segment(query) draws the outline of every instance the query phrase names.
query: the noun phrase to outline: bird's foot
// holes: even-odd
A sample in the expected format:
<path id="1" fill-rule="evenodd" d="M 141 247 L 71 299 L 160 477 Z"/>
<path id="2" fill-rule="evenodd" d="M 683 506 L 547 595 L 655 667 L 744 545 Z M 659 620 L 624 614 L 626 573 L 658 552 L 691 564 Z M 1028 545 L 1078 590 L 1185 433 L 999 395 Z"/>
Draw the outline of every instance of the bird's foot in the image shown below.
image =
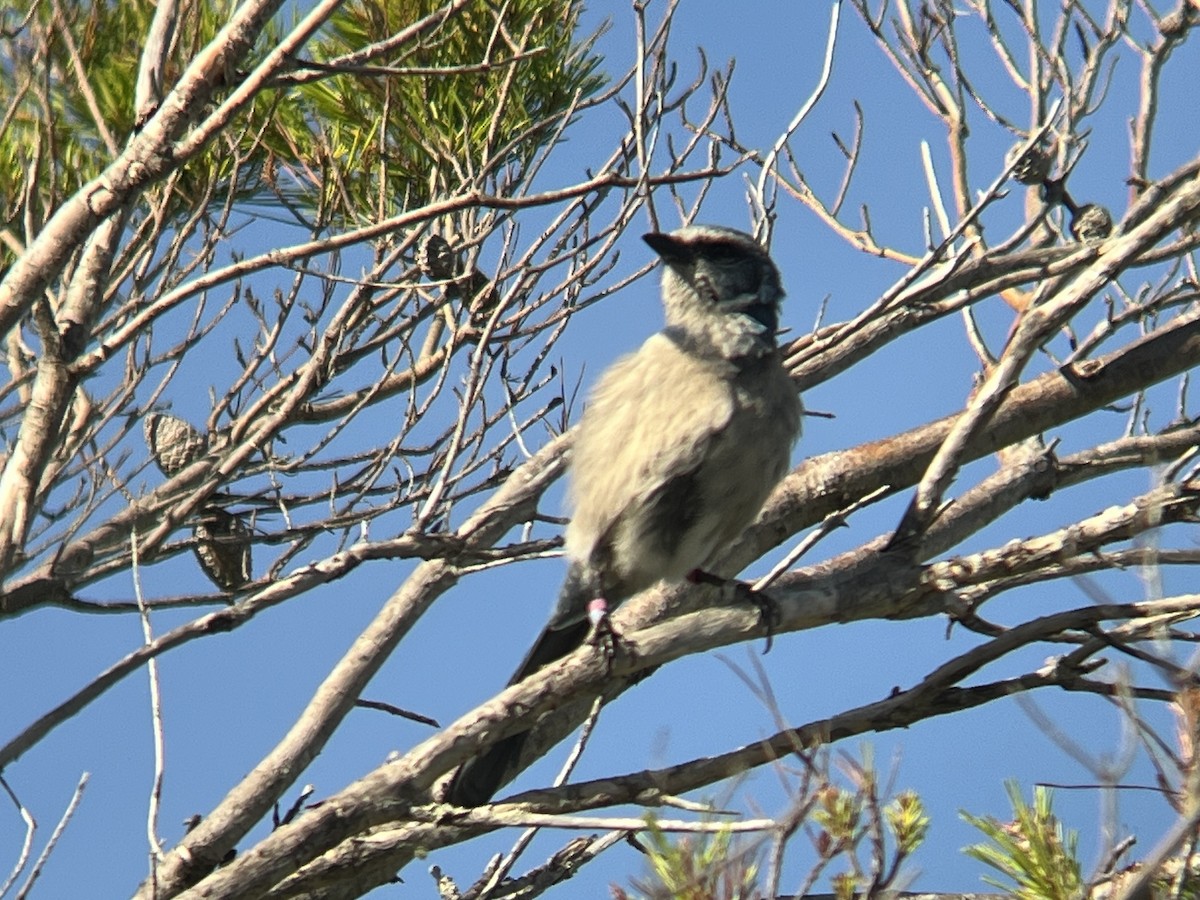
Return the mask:
<path id="1" fill-rule="evenodd" d="M 758 609 L 761 623 L 765 631 L 766 641 L 763 653 L 769 652 L 773 644 L 773 638 L 776 628 L 781 622 L 781 614 L 777 603 L 768 593 L 756 590 L 744 582 L 719 576 L 701 569 L 692 569 L 685 578 L 691 583 L 707 585 L 724 588 L 731 585 L 737 602 L 752 604 Z"/>
<path id="2" fill-rule="evenodd" d="M 626 652 L 632 652 L 632 642 L 627 641 L 613 628 L 609 614 L 607 601 L 602 598 L 595 598 L 589 602 L 587 609 L 588 619 L 592 627 L 587 639 L 588 643 L 601 648 L 605 658 L 607 670 L 611 675 L 613 663 L 619 647 L 623 645 Z"/>
<path id="3" fill-rule="evenodd" d="M 736 582 L 735 591 L 740 601 L 751 603 L 758 609 L 761 623 L 765 632 L 765 643 L 763 651 L 764 656 L 772 648 L 774 633 L 782 621 L 782 615 L 778 604 L 769 594 L 755 589 L 740 581 Z"/>

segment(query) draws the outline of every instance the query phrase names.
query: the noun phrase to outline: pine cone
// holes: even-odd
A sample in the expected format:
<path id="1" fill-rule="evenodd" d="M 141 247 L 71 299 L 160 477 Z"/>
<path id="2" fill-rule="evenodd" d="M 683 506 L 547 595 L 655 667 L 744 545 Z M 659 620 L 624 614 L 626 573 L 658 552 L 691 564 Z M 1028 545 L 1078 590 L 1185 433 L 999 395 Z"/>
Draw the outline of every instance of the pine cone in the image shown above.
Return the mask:
<path id="1" fill-rule="evenodd" d="M 476 269 L 472 273 L 471 278 L 467 280 L 467 297 L 469 297 L 469 309 L 471 322 L 476 325 L 481 325 L 486 322 L 499 302 L 500 296 L 495 284 L 486 278 L 480 270 Z"/>
<path id="2" fill-rule="evenodd" d="M 1052 159 L 1050 154 L 1045 146 L 1036 144 L 1021 154 L 1021 143 L 1010 149 L 1006 157 L 1006 164 L 1012 164 L 1011 176 L 1020 183 L 1028 185 L 1034 185 L 1042 183 L 1049 175 Z M 1013 160 L 1019 153 L 1019 159 Z"/>
<path id="3" fill-rule="evenodd" d="M 204 572 L 216 586 L 225 591 L 234 591 L 252 580 L 251 531 L 240 517 L 215 506 L 209 506 L 201 511 L 200 520 L 194 528 L 193 533 L 196 540 L 195 554 Z"/>
<path id="4" fill-rule="evenodd" d="M 446 297 L 460 300 L 468 307 L 472 324 L 479 325 L 486 321 L 499 301 L 499 293 L 495 285 L 477 267 L 467 274 L 458 254 L 445 239 L 436 234 L 429 234 L 419 245 L 416 256 L 417 266 L 425 276 L 433 280 L 449 282 L 445 287 Z"/>
<path id="5" fill-rule="evenodd" d="M 209 449 L 206 437 L 184 420 L 172 415 L 152 412 L 146 415 L 143 422 L 145 440 L 156 463 L 164 474 L 171 477 L 204 454 Z"/>
<path id="6" fill-rule="evenodd" d="M 457 277 L 460 273 L 461 264 L 450 244 L 438 234 L 429 234 L 419 244 L 416 255 L 416 264 L 423 274 L 431 280 L 444 281 Z"/>
<path id="7" fill-rule="evenodd" d="M 1103 240 L 1111 234 L 1113 229 L 1113 222 L 1112 217 L 1108 210 L 1099 204 L 1085 204 L 1073 215 L 1070 224 L 1071 233 L 1077 241 L 1084 243 Z"/>

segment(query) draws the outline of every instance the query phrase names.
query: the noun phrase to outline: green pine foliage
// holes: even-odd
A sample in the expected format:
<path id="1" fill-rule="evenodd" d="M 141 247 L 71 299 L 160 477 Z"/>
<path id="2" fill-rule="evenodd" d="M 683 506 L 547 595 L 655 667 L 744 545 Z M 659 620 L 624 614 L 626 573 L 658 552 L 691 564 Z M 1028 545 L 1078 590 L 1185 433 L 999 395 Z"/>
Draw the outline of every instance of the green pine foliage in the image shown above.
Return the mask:
<path id="1" fill-rule="evenodd" d="M 649 844 L 647 851 L 648 877 L 632 880 L 633 895 L 615 886 L 613 890 L 614 900 L 751 900 L 760 896 L 758 856 L 761 844 L 757 842 L 735 841 L 730 830 L 672 838 L 656 826 L 654 817 L 650 815 L 647 831 L 643 833 Z"/>
<path id="2" fill-rule="evenodd" d="M 1017 784 L 1011 780 L 1006 785 L 1013 811 L 1012 822 L 1002 822 L 992 817 L 978 817 L 966 812 L 959 812 L 963 819 L 984 833 L 989 841 L 964 847 L 964 852 L 1001 873 L 1017 885 L 1015 890 L 1005 882 L 985 875 L 985 881 L 1018 897 L 1030 900 L 1075 900 L 1083 894 L 1084 884 L 1077 852 L 1078 836 L 1074 830 L 1065 830 L 1053 812 L 1052 791 L 1039 786 L 1034 789 L 1032 806 L 1026 803 Z"/>
<path id="3" fill-rule="evenodd" d="M 582 7 L 576 0 L 511 0 L 503 4 L 471 4 L 416 39 L 383 50 L 385 40 L 444 5 L 440 0 L 372 0 L 343 5 L 271 90 L 263 91 L 234 124 L 149 200 L 170 218 L 234 199 L 282 207 L 320 227 L 353 224 L 414 207 L 464 185 L 499 191 L 519 180 L 538 151 L 554 138 L 565 117 L 604 86 L 599 57 L 575 36 Z M 10 7 L 0 12 L 0 269 L 66 198 L 96 176 L 128 140 L 135 130 L 135 87 L 141 51 L 155 12 L 154 0 L 60 0 L 61 20 L 50 3 L 33 4 L 31 13 Z M 169 90 L 187 64 L 229 19 L 227 4 L 214 0 L 184 2 L 177 35 L 164 71 L 164 92 Z M 275 21 L 266 29 L 257 54 L 261 58 L 274 47 L 285 26 Z M 216 104 L 249 73 L 230 72 L 212 97 Z M 23 189 L 31 172 L 36 191 Z"/>
<path id="4" fill-rule="evenodd" d="M 86 0 L 63 0 L 58 4 L 29 4 L 30 14 L 11 6 L 0 14 L 0 102 L 4 103 L 0 125 L 0 225 L 10 246 L 49 219 L 62 201 L 98 175 L 135 132 L 135 86 L 140 58 L 156 5 L 150 0 L 93 3 Z M 163 73 L 168 90 L 191 55 L 218 31 L 228 11 L 215 2 L 185 3 L 177 40 Z M 187 208 L 232 174 L 231 153 L 216 147 L 188 166 L 172 184 L 169 212 Z M 23 190 L 30 174 L 37 193 Z"/>
<path id="5" fill-rule="evenodd" d="M 648 817 L 646 854 L 648 875 L 631 881 L 632 893 L 613 885 L 613 900 L 758 900 L 771 885 L 764 883 L 780 876 L 781 871 L 765 873 L 762 858 L 767 845 L 804 833 L 816 855 L 797 895 L 804 895 L 823 877 L 827 877 L 835 896 L 847 900 L 865 894 L 880 895 L 895 886 L 905 860 L 923 844 L 931 822 L 917 793 L 905 789 L 883 804 L 868 747 L 863 764 L 846 762 L 852 788 L 835 785 L 818 766 L 809 771 L 821 776 L 796 790 L 793 809 L 779 821 L 779 832 L 734 836 L 727 828 L 704 834 L 675 837 L 665 834 L 654 817 Z M 842 872 L 830 873 L 833 864 L 843 868 Z"/>
<path id="6" fill-rule="evenodd" d="M 930 825 L 930 819 L 920 798 L 914 790 L 904 790 L 883 808 L 883 813 L 890 833 L 895 843 L 897 853 L 906 857 L 914 853 L 925 841 Z"/>
<path id="7" fill-rule="evenodd" d="M 426 41 L 386 63 L 398 74 L 340 74 L 302 86 L 288 101 L 298 105 L 310 129 L 292 129 L 277 138 L 303 136 L 297 155 L 311 160 L 320 169 L 335 167 L 343 173 L 341 187 L 356 195 L 384 188 L 391 210 L 423 204 L 439 194 L 467 185 L 500 185 L 519 181 L 522 170 L 561 125 L 560 116 L 604 86 L 599 57 L 590 53 L 590 42 L 576 43 L 580 3 L 516 0 L 505 5 L 501 23 L 487 4 L 471 4 Z M 330 63 L 359 48 L 372 44 L 441 7 L 439 0 L 380 0 L 374 3 L 348 5 L 312 51 L 321 63 Z M 325 198 L 336 208 L 336 197 Z"/>

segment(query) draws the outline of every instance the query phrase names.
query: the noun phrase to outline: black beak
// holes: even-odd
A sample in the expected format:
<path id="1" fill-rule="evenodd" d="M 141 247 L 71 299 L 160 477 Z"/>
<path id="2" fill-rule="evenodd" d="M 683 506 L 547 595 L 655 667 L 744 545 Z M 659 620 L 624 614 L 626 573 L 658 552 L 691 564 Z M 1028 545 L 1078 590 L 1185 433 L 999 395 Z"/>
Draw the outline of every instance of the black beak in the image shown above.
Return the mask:
<path id="1" fill-rule="evenodd" d="M 643 240 L 668 264 L 675 264 L 688 262 L 692 254 L 687 244 L 669 234 L 659 233 L 649 233 L 643 236 Z"/>

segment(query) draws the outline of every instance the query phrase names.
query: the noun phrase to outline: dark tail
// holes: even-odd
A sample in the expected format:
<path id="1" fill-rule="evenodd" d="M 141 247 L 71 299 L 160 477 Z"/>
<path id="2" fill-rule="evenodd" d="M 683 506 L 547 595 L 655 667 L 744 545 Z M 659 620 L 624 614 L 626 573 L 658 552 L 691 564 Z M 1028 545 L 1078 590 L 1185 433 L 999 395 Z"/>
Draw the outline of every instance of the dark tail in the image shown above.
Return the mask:
<path id="1" fill-rule="evenodd" d="M 473 807 L 487 803 L 502 786 L 515 777 L 524 745 L 529 735 L 527 731 L 504 738 L 464 764 L 455 774 L 445 796 L 447 802 L 463 807 Z M 556 629 L 547 627 L 543 630 L 508 684 L 516 684 L 535 672 L 571 653 L 584 642 L 590 627 L 589 622 L 585 619 Z"/>

